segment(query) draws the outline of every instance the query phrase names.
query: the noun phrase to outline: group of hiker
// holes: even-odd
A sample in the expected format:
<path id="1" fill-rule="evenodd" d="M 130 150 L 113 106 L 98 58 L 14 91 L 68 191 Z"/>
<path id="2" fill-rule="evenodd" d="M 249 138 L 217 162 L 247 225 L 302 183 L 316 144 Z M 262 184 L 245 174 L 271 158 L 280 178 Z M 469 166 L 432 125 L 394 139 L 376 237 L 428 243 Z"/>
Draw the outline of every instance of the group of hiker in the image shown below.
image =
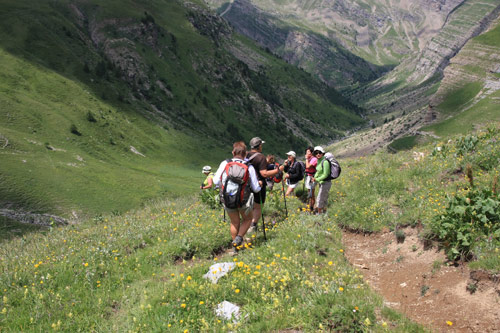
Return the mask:
<path id="1" fill-rule="evenodd" d="M 218 191 L 221 202 L 230 219 L 232 243 L 235 252 L 241 247 L 246 233 L 256 231 L 262 212 L 262 206 L 265 202 L 268 187 L 272 190 L 275 183 L 286 182 L 287 188 L 285 196 L 292 194 L 298 183 L 305 178 L 305 187 L 308 192 L 308 204 L 310 211 L 325 214 L 329 191 L 331 187 L 331 180 L 337 177 L 340 168 L 330 153 L 326 153 L 322 146 L 308 147 L 305 151 L 305 163 L 297 160 L 295 151 L 289 151 L 283 164 L 276 163 L 274 155 L 262 155 L 264 141 L 258 137 L 254 137 L 249 141 L 250 151 L 242 140 L 233 144 L 232 158 L 221 162 L 216 172 L 214 174 L 210 166 L 204 166 L 202 171 L 207 177 L 200 187 L 201 189 Z M 315 191 L 317 184 L 319 188 L 316 198 Z"/>

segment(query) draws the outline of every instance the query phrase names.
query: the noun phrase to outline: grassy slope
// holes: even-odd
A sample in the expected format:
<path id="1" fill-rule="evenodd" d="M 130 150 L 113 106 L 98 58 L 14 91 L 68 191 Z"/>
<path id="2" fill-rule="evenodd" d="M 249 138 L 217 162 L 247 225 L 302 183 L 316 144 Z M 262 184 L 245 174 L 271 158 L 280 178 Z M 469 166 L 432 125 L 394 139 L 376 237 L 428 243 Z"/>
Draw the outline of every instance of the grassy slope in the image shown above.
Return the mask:
<path id="1" fill-rule="evenodd" d="M 0 115 L 3 120 L 0 126 L 0 133 L 8 139 L 9 145 L 0 151 L 2 158 L 0 169 L 1 181 L 0 196 L 6 201 L 34 210 L 63 212 L 72 209 L 90 214 L 101 211 L 124 210 L 138 205 L 146 200 L 160 195 L 185 193 L 195 188 L 193 182 L 199 171 L 197 166 L 205 162 L 202 155 L 185 155 L 185 148 L 198 145 L 202 152 L 204 145 L 174 130 L 167 131 L 150 123 L 136 114 L 119 111 L 115 107 L 100 100 L 84 86 L 43 68 L 14 57 L 4 51 L 0 51 L 1 78 L 0 83 L 0 100 L 5 107 L 0 110 Z M 147 157 L 142 157 L 131 152 L 131 145 Z M 82 136 L 70 132 L 71 125 L 75 125 Z M 87 120 L 89 111 L 95 115 L 95 122 Z M 184 142 L 186 146 L 179 146 L 174 142 Z"/>
<path id="2" fill-rule="evenodd" d="M 222 221 L 221 210 L 213 211 L 191 200 L 181 200 L 152 205 L 146 209 L 118 216 L 95 219 L 80 225 L 53 228 L 42 233 L 28 234 L 0 243 L 0 289 L 0 327 L 4 332 L 37 330 L 88 331 L 210 331 L 225 332 L 232 331 L 265 332 L 293 329 L 307 331 L 337 329 L 343 331 L 369 331 L 381 332 L 391 328 L 407 332 L 420 332 L 424 331 L 384 305 L 382 300 L 369 290 L 358 271 L 352 268 L 343 256 L 339 230 L 329 217 L 305 216 L 296 210 L 302 205 L 296 200 L 288 200 L 289 218 L 284 221 L 282 195 L 271 196 L 265 213 L 269 227 L 266 243 L 259 233 L 253 249 L 245 249 L 236 259 L 219 252 L 227 246 L 229 238 L 228 224 Z M 238 304 L 246 318 L 240 326 L 216 317 L 213 310 L 224 300 Z M 238 267 L 215 285 L 201 277 L 216 262 L 234 262 Z M 279 223 L 271 228 L 275 220 Z"/>
<path id="3" fill-rule="evenodd" d="M 468 183 L 457 170 L 469 163 L 473 167 L 476 187 L 490 187 L 492 178 L 499 175 L 498 163 L 500 131 L 498 127 L 483 132 L 470 134 L 478 139 L 473 151 L 459 138 L 420 148 L 425 157 L 417 162 L 409 152 L 394 154 L 381 153 L 368 157 L 341 161 L 343 170 L 331 192 L 329 216 L 312 216 L 300 211 L 304 204 L 291 197 L 287 202 L 289 218 L 284 218 L 284 203 L 279 192 L 269 196 L 265 212 L 268 240 L 264 243 L 261 232 L 253 241 L 255 247 L 242 251 L 236 259 L 223 253 L 229 239 L 228 223 L 223 222 L 221 210 L 211 210 L 197 202 L 185 199 L 150 205 L 144 209 L 117 216 L 96 218 L 79 225 L 52 228 L 42 232 L 19 234 L 0 243 L 0 288 L 3 292 L 0 301 L 0 327 L 5 332 L 55 329 L 67 331 L 85 330 L 108 331 L 142 330 L 151 331 L 231 331 L 240 330 L 254 332 L 285 330 L 314 331 L 336 329 L 343 331 L 383 331 L 420 332 L 424 330 L 384 306 L 382 300 L 365 286 L 358 271 L 349 265 L 342 254 L 339 225 L 365 232 L 375 232 L 403 225 L 421 226 L 425 236 L 429 238 L 435 216 L 443 214 L 449 197 L 468 193 Z M 496 235 L 483 235 L 476 240 L 477 265 L 495 272 L 500 271 L 499 240 Z M 241 326 L 214 316 L 214 309 L 225 299 L 242 307 L 243 316 L 249 315 Z M 212 263 L 233 261 L 238 267 L 215 285 L 202 278 Z"/>
<path id="4" fill-rule="evenodd" d="M 498 111 L 498 99 L 500 96 L 500 90 L 492 91 L 486 88 L 486 84 L 487 80 L 498 81 L 498 75 L 490 72 L 495 65 L 487 55 L 496 53 L 500 45 L 500 40 L 498 37 L 500 29 L 500 24 L 497 25 L 487 32 L 482 34 L 471 40 L 461 52 L 465 53 L 465 64 L 451 64 L 466 74 L 466 80 L 462 80 L 458 77 L 451 90 L 446 91 L 443 100 L 436 108 L 446 119 L 432 125 L 425 127 L 424 130 L 432 131 L 438 135 L 444 136 L 468 132 L 478 126 L 485 126 L 493 122 L 500 120 L 500 115 Z M 471 57 L 470 53 L 475 50 L 482 50 L 483 54 L 477 54 L 471 53 L 477 57 L 476 62 L 472 63 L 466 57 Z M 474 80 L 469 77 L 475 78 L 474 82 L 469 81 Z"/>
<path id="5" fill-rule="evenodd" d="M 99 212 L 123 211 L 155 197 L 191 193 L 203 179 L 198 169 L 207 163 L 213 166 L 229 155 L 230 142 L 238 139 L 247 141 L 258 134 L 268 142 L 266 152 L 283 152 L 305 146 L 304 136 L 317 140 L 320 134 L 329 136 L 342 135 L 343 131 L 362 122 L 351 110 L 358 111 L 335 92 L 303 72 L 247 43 L 258 56 L 268 59 L 268 67 L 260 74 L 250 69 L 205 34 L 216 25 L 197 29 L 186 19 L 189 15 L 200 24 L 209 22 L 195 10 L 189 11 L 178 2 L 162 1 L 146 2 L 124 1 L 66 1 L 58 3 L 33 3 L 26 1 L 4 1 L 1 6 L 0 41 L 0 152 L 2 159 L 0 166 L 0 203 L 37 211 L 52 212 L 68 216 L 71 211 L 90 216 Z M 138 57 L 134 64 L 141 68 L 133 73 L 143 78 L 126 79 L 129 68 L 121 71 L 118 65 L 128 56 Z M 157 49 L 153 49 L 142 35 L 133 31 L 140 27 L 158 31 Z M 303 135 L 293 133 L 281 123 L 281 118 L 270 119 L 279 110 L 297 126 Z M 316 123 L 317 131 L 299 121 L 306 116 Z M 140 21 L 152 20 L 144 12 L 153 13 L 156 23 L 145 27 Z M 79 17 L 69 6 L 75 3 L 84 17 Z M 113 49 L 124 58 L 108 58 Z M 95 45 L 100 38 L 110 40 L 108 44 Z M 146 157 L 131 153 L 130 146 L 134 147 Z M 171 92 L 170 97 L 160 86 L 159 81 Z M 281 103 L 284 107 L 278 108 L 273 102 Z"/>

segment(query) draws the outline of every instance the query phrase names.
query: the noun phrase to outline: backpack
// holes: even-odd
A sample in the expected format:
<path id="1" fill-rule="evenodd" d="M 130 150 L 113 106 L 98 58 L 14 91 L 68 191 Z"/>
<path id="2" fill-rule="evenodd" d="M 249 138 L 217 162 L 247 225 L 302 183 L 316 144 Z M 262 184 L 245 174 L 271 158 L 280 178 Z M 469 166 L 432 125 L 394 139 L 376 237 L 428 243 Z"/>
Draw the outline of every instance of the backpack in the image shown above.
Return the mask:
<path id="1" fill-rule="evenodd" d="M 251 192 L 249 179 L 250 177 L 248 169 L 248 162 L 243 162 L 228 160 L 224 170 L 221 176 L 221 184 L 220 195 L 221 201 L 226 208 L 234 209 L 243 207 L 247 202 Z M 224 182 L 223 180 L 224 174 L 226 175 Z"/>
<path id="2" fill-rule="evenodd" d="M 305 168 L 305 163 L 301 161 L 297 161 L 298 165 L 297 164 L 298 176 L 298 181 L 303 180 L 304 178 L 305 171 L 306 167 Z"/>
<path id="3" fill-rule="evenodd" d="M 327 178 L 326 180 L 329 180 L 336 179 L 340 176 L 341 170 L 340 164 L 338 162 L 333 156 L 334 155 L 329 155 L 328 158 L 325 154 L 325 158 L 330 164 L 330 174 Z"/>
<path id="4" fill-rule="evenodd" d="M 281 171 L 279 171 L 274 177 L 273 175 L 272 181 L 273 179 L 274 183 L 280 183 L 282 180 L 283 176 L 283 172 Z M 278 168 L 279 170 L 279 163 L 275 163 L 275 168 Z"/>

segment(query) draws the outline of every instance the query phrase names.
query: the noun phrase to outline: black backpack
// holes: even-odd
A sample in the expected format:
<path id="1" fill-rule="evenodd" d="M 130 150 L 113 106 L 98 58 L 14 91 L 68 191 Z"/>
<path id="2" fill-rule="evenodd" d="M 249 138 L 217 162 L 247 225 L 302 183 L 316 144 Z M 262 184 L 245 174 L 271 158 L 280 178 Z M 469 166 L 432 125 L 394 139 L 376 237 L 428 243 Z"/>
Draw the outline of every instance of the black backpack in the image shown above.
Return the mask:
<path id="1" fill-rule="evenodd" d="M 298 165 L 297 164 L 298 177 L 298 181 L 303 180 L 304 178 L 305 172 L 306 166 L 305 168 L 305 163 L 301 161 L 297 161 Z"/>

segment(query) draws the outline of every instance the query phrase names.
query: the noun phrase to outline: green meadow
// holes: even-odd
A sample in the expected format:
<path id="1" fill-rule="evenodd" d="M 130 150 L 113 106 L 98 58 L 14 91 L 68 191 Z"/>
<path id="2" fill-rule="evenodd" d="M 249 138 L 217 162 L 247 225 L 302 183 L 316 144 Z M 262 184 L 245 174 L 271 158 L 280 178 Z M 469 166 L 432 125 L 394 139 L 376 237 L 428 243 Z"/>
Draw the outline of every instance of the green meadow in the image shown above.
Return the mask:
<path id="1" fill-rule="evenodd" d="M 229 226 L 220 209 L 212 209 L 193 196 L 154 202 L 141 209 L 97 217 L 75 225 L 46 227 L 39 230 L 22 230 L 5 223 L 2 227 L 11 234 L 0 242 L 0 291 L 0 327 L 4 332 L 27 331 L 192 331 L 231 331 L 254 332 L 282 330 L 376 332 L 395 331 L 422 332 L 426 329 L 407 320 L 399 313 L 384 306 L 382 299 L 367 287 L 360 272 L 344 258 L 341 235 L 341 228 L 366 233 L 395 230 L 399 227 L 410 226 L 419 227 L 421 241 L 445 249 L 450 265 L 456 260 L 470 261 L 472 266 L 496 273 L 500 272 L 500 197 L 498 193 L 500 127 L 491 126 L 487 129 L 418 147 L 419 155 L 405 151 L 394 154 L 382 152 L 372 156 L 340 161 L 343 171 L 332 187 L 327 215 L 310 215 L 302 201 L 291 197 L 285 201 L 279 188 L 270 193 L 265 207 L 266 241 L 261 231 L 254 235 L 235 258 L 226 253 L 230 246 Z M 203 278 L 211 264 L 230 261 L 237 266 L 215 285 Z M 224 299 L 241 307 L 240 321 L 225 320 L 215 315 L 215 309 Z"/>
<path id="2" fill-rule="evenodd" d="M 54 212 L 67 216 L 73 210 L 79 216 L 91 216 L 100 212 L 123 211 L 138 206 L 154 198 L 184 194 L 198 188 L 192 180 L 202 179 L 198 166 L 224 156 L 222 151 L 211 144 L 209 140 L 201 141 L 175 130 L 166 130 L 158 125 L 154 126 L 142 116 L 119 109 L 101 100 L 83 86 L 54 73 L 0 51 L 0 101 L 5 107 L 0 110 L 1 118 L 7 120 L 0 124 L 0 133 L 4 140 L 0 152 L 2 161 L 0 165 L 0 197 L 5 204 L 11 203 L 33 211 Z M 199 148 L 199 153 L 190 152 L 193 146 Z"/>

